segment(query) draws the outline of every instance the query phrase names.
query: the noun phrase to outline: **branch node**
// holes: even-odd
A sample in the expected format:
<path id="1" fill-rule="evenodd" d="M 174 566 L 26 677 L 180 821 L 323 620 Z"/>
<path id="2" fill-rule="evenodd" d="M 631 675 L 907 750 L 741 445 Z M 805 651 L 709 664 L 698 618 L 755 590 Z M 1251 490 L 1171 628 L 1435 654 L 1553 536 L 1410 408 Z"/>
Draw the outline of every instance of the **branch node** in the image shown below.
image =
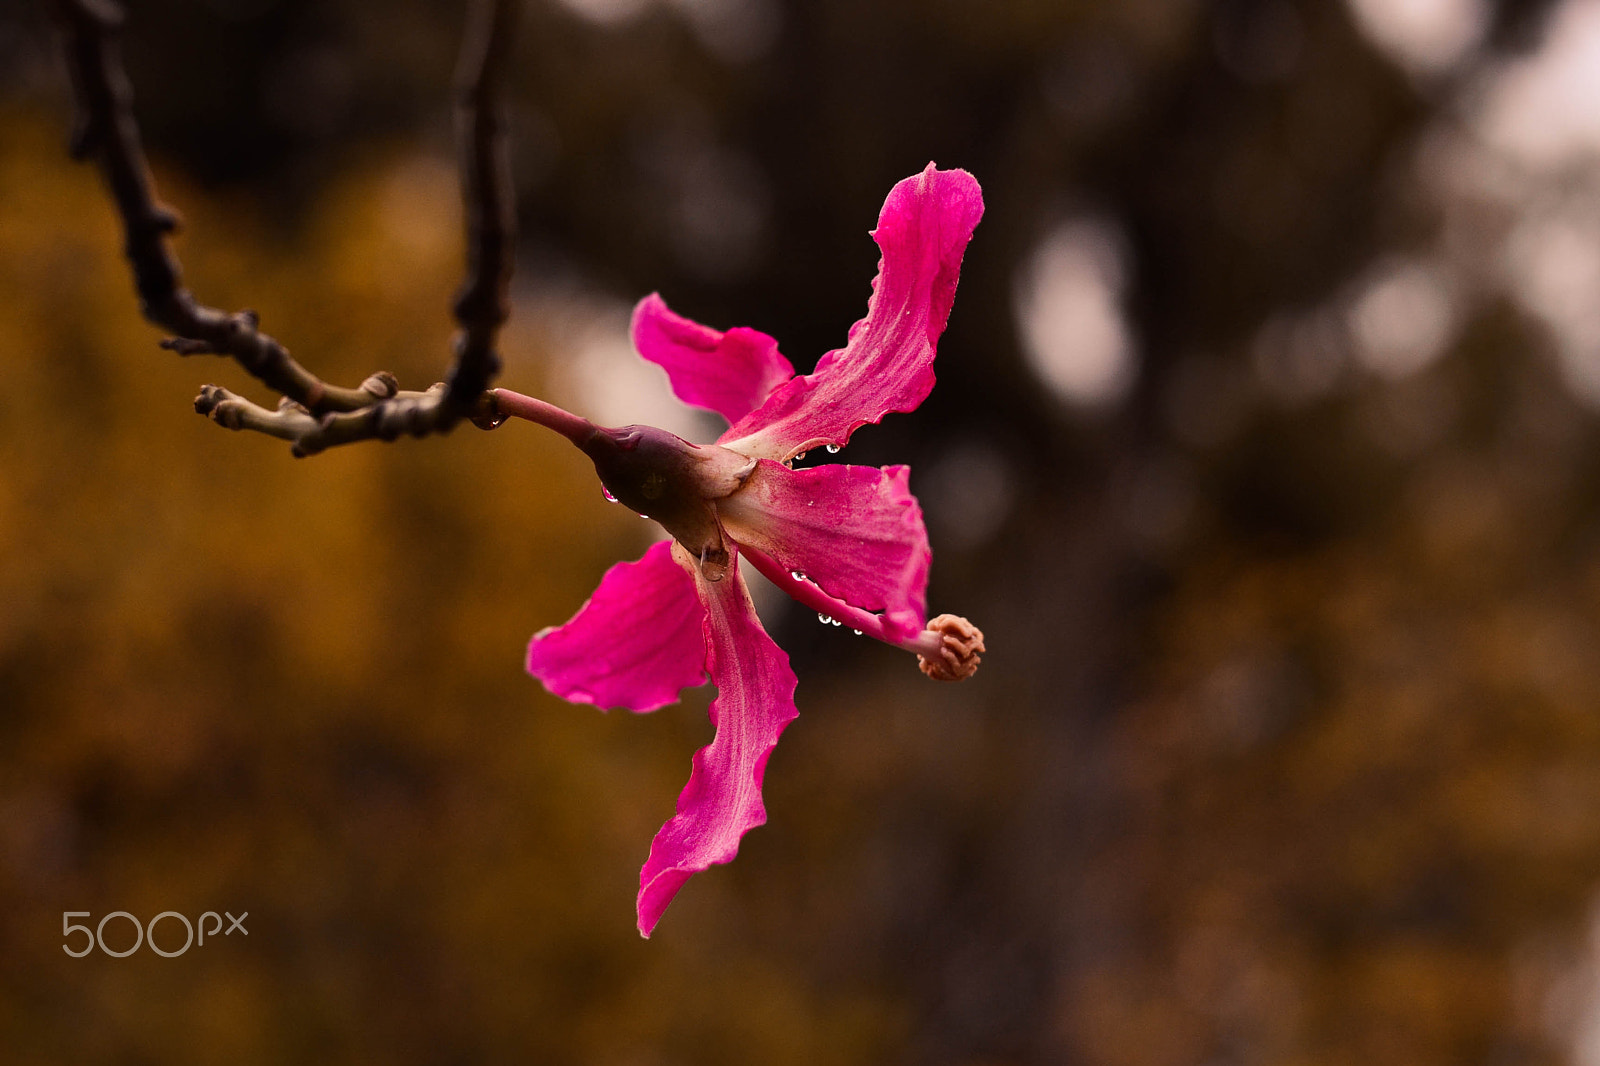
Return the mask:
<path id="1" fill-rule="evenodd" d="M 228 395 L 226 391 L 218 386 L 210 384 L 202 385 L 199 393 L 194 401 L 194 410 L 201 415 L 209 416 L 212 411 L 220 400 Z"/>
<path id="2" fill-rule="evenodd" d="M 176 210 L 164 204 L 152 204 L 143 221 L 143 225 L 154 233 L 169 234 L 177 232 L 182 227 L 182 219 Z"/>
<path id="3" fill-rule="evenodd" d="M 203 386 L 194 403 L 196 412 L 209 417 L 213 421 L 226 428 L 236 430 L 243 428 L 245 411 L 243 401 L 222 387 L 208 384 Z"/>
<path id="4" fill-rule="evenodd" d="M 393 374 L 385 370 L 380 370 L 369 376 L 360 387 L 361 391 L 368 393 L 376 400 L 383 400 L 393 397 L 400 391 L 398 381 Z"/>
<path id="5" fill-rule="evenodd" d="M 200 354 L 213 354 L 217 351 L 206 341 L 197 339 L 181 337 L 166 337 L 159 342 L 159 347 L 166 350 L 173 351 L 180 355 L 186 356 Z"/>

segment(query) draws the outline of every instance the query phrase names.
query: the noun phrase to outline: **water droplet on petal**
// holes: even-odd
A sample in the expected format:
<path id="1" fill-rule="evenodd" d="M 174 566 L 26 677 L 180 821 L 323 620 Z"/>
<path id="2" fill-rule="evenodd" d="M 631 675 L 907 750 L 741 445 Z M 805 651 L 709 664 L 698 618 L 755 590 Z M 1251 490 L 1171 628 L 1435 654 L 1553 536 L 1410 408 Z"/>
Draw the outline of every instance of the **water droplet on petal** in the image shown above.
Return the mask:
<path id="1" fill-rule="evenodd" d="M 702 576 L 710 583 L 718 583 L 726 577 L 728 570 L 728 556 L 725 551 L 719 555 L 713 555 L 710 548 L 705 548 L 702 552 L 699 562 L 699 569 Z"/>
<path id="2" fill-rule="evenodd" d="M 790 461 L 795 462 L 801 461 L 805 459 L 807 453 L 802 451 L 794 455 Z"/>
<path id="3" fill-rule="evenodd" d="M 828 454 L 836 454 L 840 452 L 842 446 L 834 443 L 830 443 L 825 446 Z"/>
<path id="4" fill-rule="evenodd" d="M 841 626 L 842 624 L 839 620 L 830 618 L 830 624 L 834 626 Z"/>
<path id="5" fill-rule="evenodd" d="M 618 502 L 617 498 L 606 488 L 602 485 L 602 494 L 605 500 L 615 503 Z"/>
<path id="6" fill-rule="evenodd" d="M 803 573 L 797 570 L 791 571 L 791 576 L 795 581 L 803 582 L 808 580 L 807 576 Z"/>
<path id="7" fill-rule="evenodd" d="M 828 624 L 833 621 L 829 616 L 824 613 L 818 612 L 818 621 L 823 624 Z"/>
<path id="8" fill-rule="evenodd" d="M 859 629 L 853 629 L 853 634 L 857 636 L 863 635 L 863 631 Z"/>

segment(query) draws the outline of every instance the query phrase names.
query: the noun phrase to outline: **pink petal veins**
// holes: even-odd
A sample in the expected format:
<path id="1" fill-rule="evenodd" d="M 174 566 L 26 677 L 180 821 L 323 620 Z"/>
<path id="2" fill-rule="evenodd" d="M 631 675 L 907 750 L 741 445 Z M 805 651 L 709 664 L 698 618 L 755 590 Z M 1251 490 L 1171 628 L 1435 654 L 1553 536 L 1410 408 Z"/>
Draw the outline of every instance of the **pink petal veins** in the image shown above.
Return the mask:
<path id="1" fill-rule="evenodd" d="M 758 408 L 737 421 L 718 442 L 746 454 L 782 460 L 822 443 L 844 444 L 857 426 L 880 421 L 887 412 L 915 410 L 933 388 L 935 347 L 947 321 L 965 248 L 984 210 L 977 180 L 963 170 L 939 171 L 930 163 L 924 172 L 897 183 L 886 200 L 873 236 L 882 253 L 866 317 L 850 328 L 845 348 L 824 354 L 814 373 L 793 379 L 778 387 Z"/>
<path id="2" fill-rule="evenodd" d="M 656 543 L 636 562 L 616 564 L 607 571 L 593 595 L 566 625 L 548 628 L 535 635 L 528 648 L 527 668 L 553 695 L 575 702 L 647 712 L 676 701 L 681 690 L 704 682 L 707 654 L 703 628 L 705 613 L 691 576 L 673 559 L 670 540 Z"/>
<path id="3" fill-rule="evenodd" d="M 686 404 L 712 410 L 734 424 L 761 404 L 775 388 L 795 375 L 791 363 L 779 353 L 776 340 L 754 329 L 739 327 L 723 332 L 696 323 L 671 311 L 657 293 L 640 300 L 633 313 L 632 337 L 640 356 L 665 368 L 674 394 Z"/>
<path id="4" fill-rule="evenodd" d="M 784 569 L 799 572 L 830 595 L 868 612 L 883 612 L 887 639 L 892 641 L 917 634 L 923 627 L 931 552 L 920 506 L 908 486 L 909 467 L 900 466 L 881 468 L 830 464 L 795 471 L 764 458 L 742 488 L 716 505 L 726 533 L 740 545 L 749 545 L 776 559 Z"/>
<path id="5" fill-rule="evenodd" d="M 705 635 L 712 679 L 719 691 L 709 710 L 716 731 L 712 743 L 695 754 L 691 776 L 677 803 L 677 813 L 658 831 L 641 872 L 637 905 L 639 932 L 648 937 L 673 898 L 689 877 L 713 864 L 729 862 L 735 857 L 742 834 L 767 820 L 761 790 L 766 762 L 785 726 L 797 716 L 793 696 L 797 681 L 786 656 L 762 629 L 736 564 L 727 580 L 714 584 L 695 578 L 705 609 Z"/>

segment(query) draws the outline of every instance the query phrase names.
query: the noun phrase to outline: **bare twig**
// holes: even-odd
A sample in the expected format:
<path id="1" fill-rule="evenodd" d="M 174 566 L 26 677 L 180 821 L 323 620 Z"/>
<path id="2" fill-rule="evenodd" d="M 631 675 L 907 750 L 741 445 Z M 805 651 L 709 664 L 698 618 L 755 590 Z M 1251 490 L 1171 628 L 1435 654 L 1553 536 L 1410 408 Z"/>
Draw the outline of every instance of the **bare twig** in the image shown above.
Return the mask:
<path id="1" fill-rule="evenodd" d="M 121 10 L 103 0 L 60 0 L 56 6 L 67 36 L 66 53 L 77 100 L 77 118 L 71 146 L 75 158 L 97 155 L 124 225 L 127 254 L 145 318 L 177 335 L 162 345 L 183 355 L 209 353 L 229 355 L 264 384 L 314 411 L 349 410 L 372 404 L 374 397 L 361 391 L 328 386 L 295 362 L 283 346 L 257 329 L 257 315 L 248 311 L 231 314 L 199 304 L 181 284 L 181 269 L 165 238 L 180 225 L 177 214 L 157 201 L 132 110 L 132 94 L 116 42 L 122 20 Z"/>
<path id="2" fill-rule="evenodd" d="M 515 237 L 515 213 L 504 120 L 498 104 L 501 76 L 514 32 L 517 2 L 491 0 L 474 4 L 456 75 L 456 119 L 459 162 L 468 236 L 468 276 L 456 298 L 453 311 L 461 329 L 456 340 L 456 362 L 447 381 L 447 402 L 458 416 L 466 414 L 500 370 L 494 347 L 497 332 L 509 314 L 507 293 L 512 272 Z"/>
<path id="3" fill-rule="evenodd" d="M 257 314 L 249 310 L 231 314 L 200 304 L 181 284 L 181 267 L 166 238 L 179 224 L 177 215 L 157 200 L 132 107 L 132 91 L 119 54 L 122 10 L 107 0 L 55 0 L 78 108 L 71 150 L 76 158 L 97 155 L 124 226 L 126 249 L 144 317 L 174 334 L 161 345 L 182 355 L 225 354 L 284 399 L 277 411 L 269 411 L 214 385 L 203 388 L 195 409 L 232 429 L 251 429 L 293 441 L 295 455 L 310 455 L 337 444 L 448 431 L 462 418 L 474 415 L 500 366 L 494 340 L 508 313 L 506 293 L 512 268 L 514 217 L 504 126 L 497 107 L 500 73 L 509 49 L 516 0 L 476 0 L 472 7 L 458 74 L 457 120 L 468 237 L 468 277 L 454 304 L 460 330 L 455 341 L 455 360 L 445 384 L 422 392 L 401 392 L 392 376 L 380 371 L 354 390 L 327 384 L 296 362 L 281 343 L 259 330 Z"/>
<path id="4" fill-rule="evenodd" d="M 397 392 L 385 400 L 353 411 L 313 416 L 305 407 L 285 397 L 272 412 L 217 385 L 204 385 L 195 401 L 195 409 L 228 429 L 247 429 L 291 441 L 296 456 L 315 454 L 331 446 L 369 439 L 393 440 L 404 434 L 423 436 L 438 429 L 439 410 L 445 399 L 446 384 L 437 383 L 424 392 Z M 488 409 L 491 393 L 480 393 L 478 406 Z M 392 387 L 392 379 L 381 373 L 373 378 L 387 378 Z"/>

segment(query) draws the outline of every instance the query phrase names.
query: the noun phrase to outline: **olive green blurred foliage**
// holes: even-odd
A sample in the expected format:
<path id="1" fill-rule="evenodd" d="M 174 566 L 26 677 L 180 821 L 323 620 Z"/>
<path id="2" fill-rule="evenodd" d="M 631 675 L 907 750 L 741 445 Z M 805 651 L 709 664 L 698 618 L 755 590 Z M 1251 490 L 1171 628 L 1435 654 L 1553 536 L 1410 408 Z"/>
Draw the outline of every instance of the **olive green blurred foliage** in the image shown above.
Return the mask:
<path id="1" fill-rule="evenodd" d="M 874 254 L 863 234 L 891 183 L 933 158 L 977 173 L 990 208 L 969 253 L 930 403 L 857 436 L 846 459 L 911 462 L 935 541 L 932 607 L 971 615 L 992 651 L 972 683 L 934 686 L 902 654 L 763 604 L 800 677 L 799 712 L 767 772 L 768 825 L 745 838 L 738 861 L 693 878 L 648 943 L 632 927 L 637 869 L 708 734 L 705 691 L 647 717 L 554 701 L 520 671 L 526 638 L 571 614 L 609 564 L 639 554 L 651 532 L 603 499 L 583 458 L 528 424 L 291 459 L 281 442 L 223 431 L 187 408 L 207 380 L 265 399 L 231 365 L 161 352 L 136 311 L 112 213 L 93 171 L 64 158 L 66 115 L 36 14 L 0 19 L 0 361 L 0 1058 L 16 1063 L 763 1063 L 1422 1064 L 1559 1062 L 1597 1028 L 1592 910 L 1600 887 L 1600 506 L 1596 416 L 1566 394 L 1546 337 L 1502 296 L 1474 295 L 1448 353 L 1402 381 L 1351 370 L 1320 395 L 1286 399 L 1261 380 L 1260 325 L 1335 297 L 1369 259 L 1425 243 L 1441 222 L 1401 164 L 1448 97 L 1409 83 L 1362 42 L 1341 4 L 1297 3 L 1298 65 L 1268 76 L 1237 57 L 1260 4 L 861 2 L 793 2 L 768 53 L 730 63 L 661 8 L 610 28 L 534 3 L 514 100 L 525 238 L 504 382 L 540 394 L 574 360 L 559 294 L 603 290 L 625 301 L 653 289 L 703 321 L 767 329 L 803 369 L 862 312 Z M 379 367 L 421 386 L 445 367 L 462 247 L 442 107 L 458 15 L 453 4 L 170 3 L 140 5 L 128 51 L 164 196 L 183 210 L 186 277 L 207 303 L 260 310 L 265 328 L 323 377 L 352 384 Z M 1122 221 L 1134 264 L 1129 306 L 1144 369 L 1120 408 L 1088 413 L 1052 403 L 1020 357 L 1010 295 L 1020 262 L 1053 220 L 1084 208 Z M 60 913 L 249 911 L 248 930 L 173 958 L 63 955 Z M 1542 4 L 1498 5 L 1489 52 L 1526 47 Z M 756 214 L 749 227 L 707 225 L 696 196 L 715 178 Z M 956 475 L 977 454 L 998 495 Z"/>

